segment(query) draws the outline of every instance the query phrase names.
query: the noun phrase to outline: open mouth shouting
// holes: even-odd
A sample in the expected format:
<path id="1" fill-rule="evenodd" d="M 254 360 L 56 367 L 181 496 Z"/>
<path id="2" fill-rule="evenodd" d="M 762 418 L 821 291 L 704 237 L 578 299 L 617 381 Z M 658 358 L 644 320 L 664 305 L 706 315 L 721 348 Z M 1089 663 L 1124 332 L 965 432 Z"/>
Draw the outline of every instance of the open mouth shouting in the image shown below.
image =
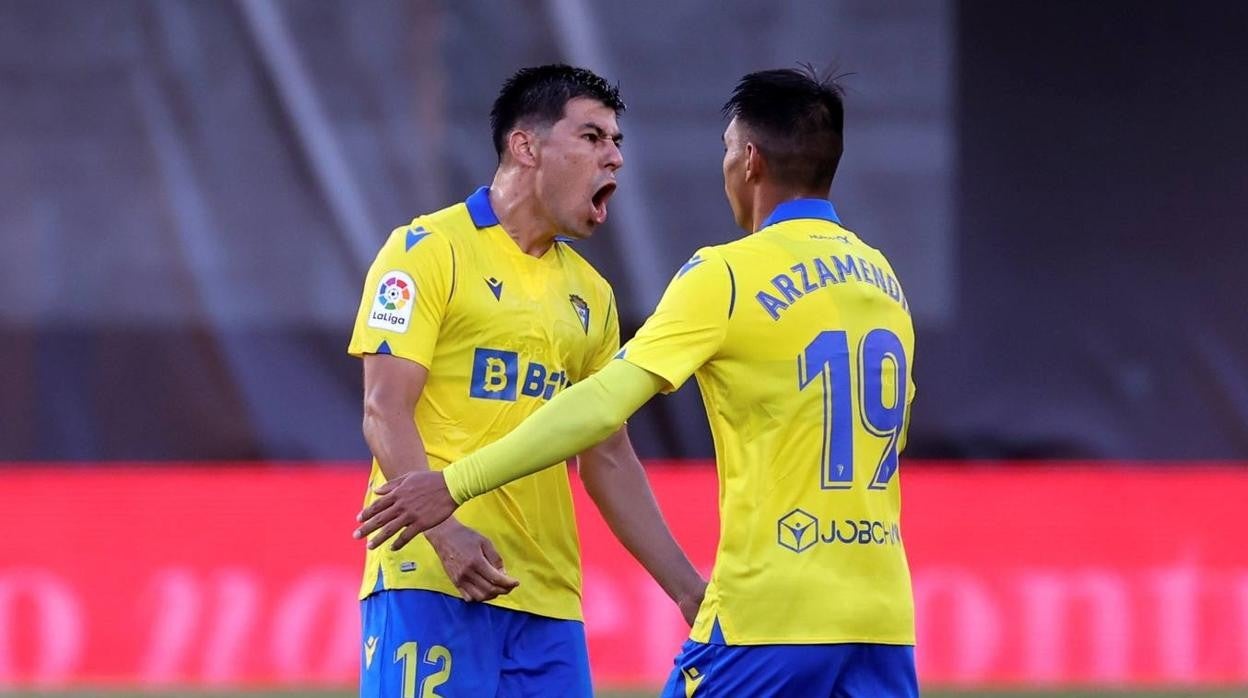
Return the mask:
<path id="1" fill-rule="evenodd" d="M 606 221 L 608 213 L 607 208 L 607 203 L 617 188 L 617 184 L 613 181 L 607 181 L 599 186 L 594 192 L 591 198 L 592 213 L 591 218 L 591 222 L 595 225 L 600 225 Z"/>

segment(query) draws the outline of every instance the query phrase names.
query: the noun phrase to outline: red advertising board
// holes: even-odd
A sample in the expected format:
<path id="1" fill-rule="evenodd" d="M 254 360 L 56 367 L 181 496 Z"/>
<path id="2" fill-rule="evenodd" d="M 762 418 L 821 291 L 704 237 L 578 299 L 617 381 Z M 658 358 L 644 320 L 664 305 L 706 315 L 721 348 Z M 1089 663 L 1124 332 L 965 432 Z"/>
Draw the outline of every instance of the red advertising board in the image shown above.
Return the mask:
<path id="1" fill-rule="evenodd" d="M 343 686 L 355 683 L 359 653 L 356 590 L 363 550 L 350 536 L 364 485 L 364 466 L 314 464 L 120 467 L 0 467 L 0 686 L 131 685 L 254 685 Z M 929 685 L 1243 685 L 1248 680 L 1248 472 L 1241 466 L 1065 463 L 1058 466 L 999 464 L 928 464 L 909 466 L 903 476 L 904 535 L 913 570 L 918 617 L 920 677 Z M 584 554 L 586 622 L 596 681 L 602 685 L 658 685 L 686 631 L 675 609 L 613 538 L 579 486 L 575 485 Z M 650 475 L 667 519 L 698 565 L 709 571 L 717 535 L 716 482 L 710 467 L 654 463 Z"/>

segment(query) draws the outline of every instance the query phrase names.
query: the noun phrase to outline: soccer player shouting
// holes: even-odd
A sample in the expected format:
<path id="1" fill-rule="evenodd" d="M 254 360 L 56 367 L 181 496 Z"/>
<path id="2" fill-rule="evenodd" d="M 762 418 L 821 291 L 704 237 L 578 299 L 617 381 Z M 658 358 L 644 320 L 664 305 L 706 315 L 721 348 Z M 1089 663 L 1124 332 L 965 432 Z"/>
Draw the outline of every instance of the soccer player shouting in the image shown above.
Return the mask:
<path id="1" fill-rule="evenodd" d="M 622 162 L 617 115 L 625 109 L 616 89 L 590 71 L 556 65 L 521 70 L 504 84 L 490 115 L 499 165 L 493 181 L 461 203 L 415 219 L 392 233 L 370 269 L 349 350 L 364 361 L 364 433 L 374 457 L 365 505 L 410 475 L 436 470 L 500 438 L 569 384 L 586 378 L 606 365 L 619 348 L 618 323 L 611 287 L 558 236 L 585 239 L 603 222 Z M 361 697 L 432 696 L 590 696 L 592 691 L 581 612 L 579 548 L 566 466 L 562 459 L 553 468 L 481 495 L 423 537 L 411 528 L 386 547 L 389 531 L 370 540 L 361 592 L 363 623 Z M 579 449 L 583 481 L 611 528 L 692 620 L 706 586 L 669 534 L 623 427 Z"/>

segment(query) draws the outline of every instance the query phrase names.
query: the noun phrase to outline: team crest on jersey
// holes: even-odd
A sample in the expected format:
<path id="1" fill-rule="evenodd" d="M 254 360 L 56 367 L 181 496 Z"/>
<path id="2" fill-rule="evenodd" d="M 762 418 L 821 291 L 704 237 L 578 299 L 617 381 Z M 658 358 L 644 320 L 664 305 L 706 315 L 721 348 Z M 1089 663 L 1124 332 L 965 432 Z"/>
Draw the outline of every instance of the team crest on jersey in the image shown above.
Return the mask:
<path id="1" fill-rule="evenodd" d="M 397 270 L 384 273 L 370 310 L 367 325 L 374 328 L 400 333 L 406 332 L 410 321 L 411 312 L 415 302 L 416 287 L 409 274 Z"/>
<path id="2" fill-rule="evenodd" d="M 576 294 L 570 294 L 569 299 L 583 325 L 584 330 L 587 335 L 590 319 L 590 310 L 586 301 Z"/>

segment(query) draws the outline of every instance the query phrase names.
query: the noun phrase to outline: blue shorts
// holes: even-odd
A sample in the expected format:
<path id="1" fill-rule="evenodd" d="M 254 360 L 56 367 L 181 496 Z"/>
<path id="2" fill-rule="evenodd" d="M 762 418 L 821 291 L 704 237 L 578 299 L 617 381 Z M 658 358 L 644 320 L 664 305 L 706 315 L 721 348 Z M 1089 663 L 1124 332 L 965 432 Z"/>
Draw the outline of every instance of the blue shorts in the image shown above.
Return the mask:
<path id="1" fill-rule="evenodd" d="M 747 696 L 754 698 L 915 698 L 919 695 L 913 646 L 869 644 L 777 645 L 738 646 L 699 643 L 690 640 L 685 642 L 675 661 L 675 668 L 661 694 L 662 698 L 721 698 Z"/>
<path id="2" fill-rule="evenodd" d="M 360 698 L 416 698 L 434 695 L 444 698 L 509 698 L 562 696 L 591 698 L 592 690 L 584 626 L 580 621 L 554 619 L 463 600 L 437 592 L 421 590 L 391 590 L 374 593 L 361 602 L 363 626 Z"/>

